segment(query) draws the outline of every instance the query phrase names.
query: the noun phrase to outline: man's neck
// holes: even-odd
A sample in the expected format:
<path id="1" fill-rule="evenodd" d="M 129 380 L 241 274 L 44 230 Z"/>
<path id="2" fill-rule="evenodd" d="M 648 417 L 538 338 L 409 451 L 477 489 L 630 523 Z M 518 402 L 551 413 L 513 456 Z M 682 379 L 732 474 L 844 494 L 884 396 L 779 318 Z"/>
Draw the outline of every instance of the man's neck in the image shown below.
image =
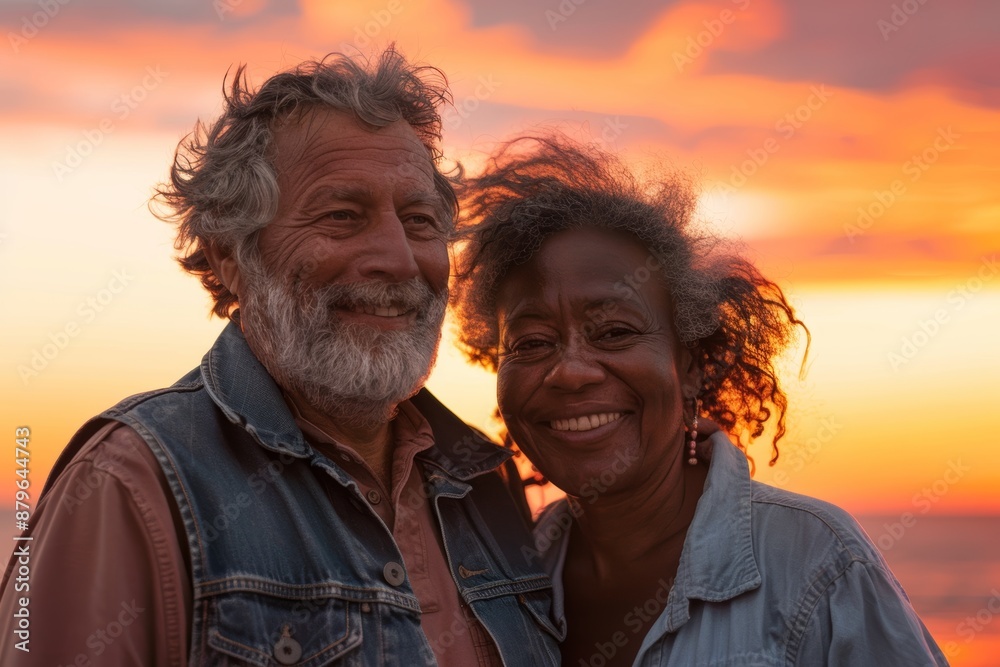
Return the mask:
<path id="1" fill-rule="evenodd" d="M 355 416 L 331 414 L 316 408 L 300 397 L 290 393 L 285 393 L 286 399 L 293 403 L 300 415 L 317 427 L 333 440 L 354 450 L 368 465 L 387 489 L 391 488 L 391 470 L 393 445 L 391 424 L 387 419 L 370 423 L 359 423 Z"/>

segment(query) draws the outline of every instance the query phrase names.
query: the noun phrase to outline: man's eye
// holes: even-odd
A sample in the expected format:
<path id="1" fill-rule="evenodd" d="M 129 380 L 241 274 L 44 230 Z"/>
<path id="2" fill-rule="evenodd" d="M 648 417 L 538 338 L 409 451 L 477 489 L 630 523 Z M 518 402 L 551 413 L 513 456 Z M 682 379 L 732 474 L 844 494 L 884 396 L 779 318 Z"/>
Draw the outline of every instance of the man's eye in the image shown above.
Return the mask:
<path id="1" fill-rule="evenodd" d="M 353 220 L 356 218 L 356 214 L 352 211 L 348 210 L 335 210 L 327 213 L 325 217 L 330 220 L 337 222 L 348 222 Z"/>
<path id="2" fill-rule="evenodd" d="M 405 220 L 409 225 L 420 228 L 431 227 L 437 228 L 438 226 L 437 220 L 432 216 L 421 214 L 413 214 L 406 217 Z"/>

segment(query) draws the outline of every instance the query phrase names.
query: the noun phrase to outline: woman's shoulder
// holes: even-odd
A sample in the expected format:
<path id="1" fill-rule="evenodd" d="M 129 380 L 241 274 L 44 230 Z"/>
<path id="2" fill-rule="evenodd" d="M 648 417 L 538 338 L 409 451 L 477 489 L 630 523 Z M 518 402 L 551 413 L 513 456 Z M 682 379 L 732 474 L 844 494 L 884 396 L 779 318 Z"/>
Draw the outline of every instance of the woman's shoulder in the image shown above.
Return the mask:
<path id="1" fill-rule="evenodd" d="M 883 560 L 878 550 L 858 522 L 849 512 L 827 501 L 785 490 L 753 480 L 751 484 L 751 495 L 752 529 L 755 537 L 766 537 L 766 544 L 775 549 L 788 548 L 799 552 L 808 545 L 818 553 L 833 555 L 844 561 L 862 560 L 881 564 Z"/>

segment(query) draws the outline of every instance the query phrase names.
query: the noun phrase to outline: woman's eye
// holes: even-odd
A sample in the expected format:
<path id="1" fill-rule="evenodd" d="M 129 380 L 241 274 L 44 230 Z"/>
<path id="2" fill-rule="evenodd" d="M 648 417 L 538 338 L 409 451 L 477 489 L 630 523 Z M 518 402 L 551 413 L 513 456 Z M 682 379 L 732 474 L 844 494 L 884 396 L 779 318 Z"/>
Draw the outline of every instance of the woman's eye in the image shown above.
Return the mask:
<path id="1" fill-rule="evenodd" d="M 603 330 L 598 333 L 596 337 L 597 340 L 608 341 L 614 341 L 629 336 L 634 335 L 636 332 L 630 328 L 619 326 L 615 326 Z"/>
<path id="2" fill-rule="evenodd" d="M 518 341 L 510 345 L 506 346 L 506 353 L 509 355 L 527 354 L 544 350 L 550 346 L 549 342 L 543 339 L 527 339 Z"/>

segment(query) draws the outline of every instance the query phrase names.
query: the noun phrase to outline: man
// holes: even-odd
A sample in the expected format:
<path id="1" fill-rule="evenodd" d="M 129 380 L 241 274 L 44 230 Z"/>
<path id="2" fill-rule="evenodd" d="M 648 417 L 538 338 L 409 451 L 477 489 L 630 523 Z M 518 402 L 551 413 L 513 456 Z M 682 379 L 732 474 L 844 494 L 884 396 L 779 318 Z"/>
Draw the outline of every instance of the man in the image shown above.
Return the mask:
<path id="1" fill-rule="evenodd" d="M 183 141 L 161 199 L 172 208 L 182 266 L 199 277 L 215 299 L 214 312 L 231 320 L 201 364 L 171 387 L 128 398 L 82 427 L 56 464 L 31 525 L 30 653 L 9 630 L 0 642 L 3 665 L 184 665 L 189 664 L 558 665 L 558 631 L 550 619 L 550 581 L 521 554 L 530 537 L 522 514 L 497 470 L 510 453 L 482 439 L 420 388 L 434 360 L 447 296 L 447 242 L 457 204 L 449 181 L 437 169 L 441 105 L 449 95 L 436 70 L 412 67 L 391 48 L 369 67 L 342 56 L 304 64 L 251 91 L 238 70 L 221 117 Z M 13 558 L 4 580 L 0 615 L 11 620 L 20 596 L 12 576 Z"/>

